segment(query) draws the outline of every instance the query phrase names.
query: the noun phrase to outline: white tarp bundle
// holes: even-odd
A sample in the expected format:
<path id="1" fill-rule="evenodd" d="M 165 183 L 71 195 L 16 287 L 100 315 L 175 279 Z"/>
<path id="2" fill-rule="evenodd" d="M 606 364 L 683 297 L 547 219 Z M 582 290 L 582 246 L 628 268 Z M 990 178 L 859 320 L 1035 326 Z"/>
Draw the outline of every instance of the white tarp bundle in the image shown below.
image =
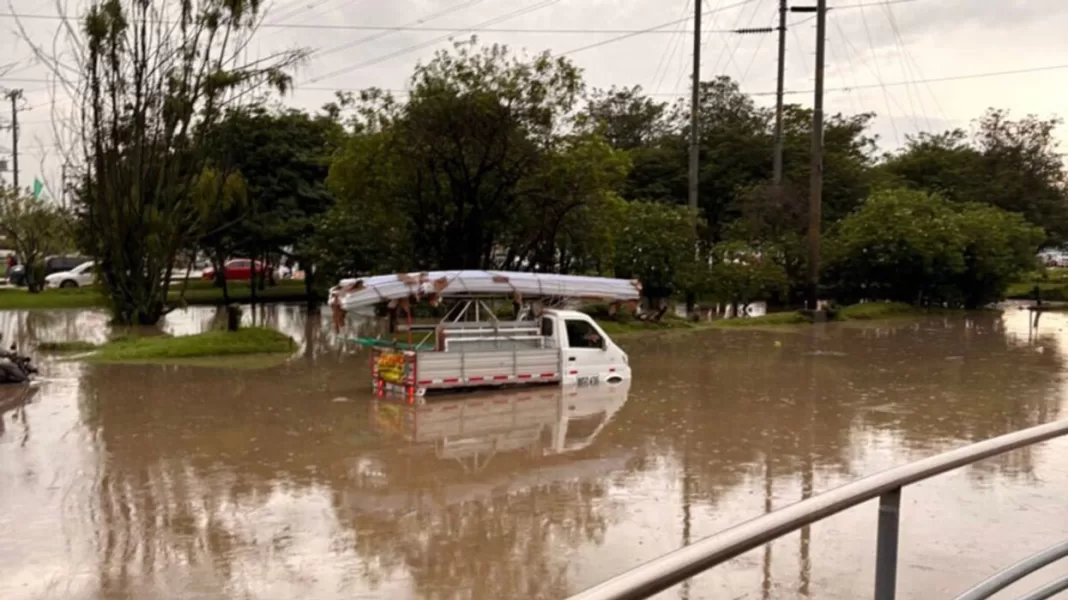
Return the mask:
<path id="1" fill-rule="evenodd" d="M 495 296 L 528 298 L 551 297 L 578 298 L 608 301 L 638 301 L 641 288 L 639 281 L 596 277 L 533 273 L 469 270 L 456 270 L 415 273 L 404 273 L 343 280 L 331 290 L 331 295 L 342 309 L 349 311 L 391 300 L 398 300 L 411 297 L 436 299 L 467 296 Z"/>

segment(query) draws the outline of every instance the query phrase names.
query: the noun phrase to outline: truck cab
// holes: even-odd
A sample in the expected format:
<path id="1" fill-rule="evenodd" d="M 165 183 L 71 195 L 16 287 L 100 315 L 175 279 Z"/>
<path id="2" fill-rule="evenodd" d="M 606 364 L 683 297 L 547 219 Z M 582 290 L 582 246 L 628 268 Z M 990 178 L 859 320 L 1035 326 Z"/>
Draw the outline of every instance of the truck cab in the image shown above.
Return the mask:
<path id="1" fill-rule="evenodd" d="M 589 315 L 577 311 L 548 309 L 540 317 L 540 333 L 557 347 L 561 354 L 561 379 L 563 385 L 593 386 L 631 380 L 631 371 L 626 354 Z"/>

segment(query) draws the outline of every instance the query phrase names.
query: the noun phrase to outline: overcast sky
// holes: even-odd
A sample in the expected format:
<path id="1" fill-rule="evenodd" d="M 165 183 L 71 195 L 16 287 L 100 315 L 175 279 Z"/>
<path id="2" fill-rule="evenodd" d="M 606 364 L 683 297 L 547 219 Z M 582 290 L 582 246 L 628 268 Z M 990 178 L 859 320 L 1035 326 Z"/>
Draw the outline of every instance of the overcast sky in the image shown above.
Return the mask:
<path id="1" fill-rule="evenodd" d="M 450 35 L 463 40 L 474 32 L 485 43 L 501 42 L 521 51 L 567 53 L 580 66 L 590 87 L 638 84 L 667 101 L 686 92 L 692 52 L 692 21 L 613 41 L 623 33 L 483 31 L 487 29 L 592 30 L 640 30 L 692 16 L 694 0 L 274 0 L 266 20 L 279 26 L 262 29 L 257 46 L 260 53 L 283 47 L 303 47 L 319 51 L 297 74 L 298 89 L 284 100 L 292 105 L 314 110 L 331 99 L 333 89 L 359 89 L 371 86 L 403 91 L 416 62 L 428 59 L 435 50 L 448 46 Z M 827 111 L 851 113 L 869 111 L 879 114 L 874 128 L 886 150 L 896 147 L 912 132 L 967 126 L 989 106 L 1008 108 L 1016 115 L 1054 116 L 1068 108 L 1068 45 L 1063 39 L 1068 26 L 1068 2 L 1058 0 L 831 0 L 827 31 Z M 762 103 L 774 102 L 776 46 L 775 35 L 733 35 L 721 30 L 772 26 L 777 22 L 778 0 L 704 0 L 703 78 L 726 73 Z M 19 37 L 14 17 L 0 15 L 0 74 L 1 88 L 23 88 L 21 183 L 28 186 L 36 175 L 58 184 L 59 169 L 50 115 L 49 71 L 35 62 L 29 46 Z M 816 24 L 810 15 L 790 14 L 786 64 L 788 101 L 811 104 Z M 46 0 L 10 0 L 0 14 L 55 15 L 60 11 Z M 37 42 L 51 47 L 58 21 L 25 18 L 23 24 Z M 321 26 L 433 27 L 443 31 L 379 31 L 332 29 Z M 10 158 L 10 130 L 0 131 L 0 159 Z M 11 107 L 4 102 L 0 122 L 6 125 Z M 69 103 L 61 94 L 56 102 Z"/>

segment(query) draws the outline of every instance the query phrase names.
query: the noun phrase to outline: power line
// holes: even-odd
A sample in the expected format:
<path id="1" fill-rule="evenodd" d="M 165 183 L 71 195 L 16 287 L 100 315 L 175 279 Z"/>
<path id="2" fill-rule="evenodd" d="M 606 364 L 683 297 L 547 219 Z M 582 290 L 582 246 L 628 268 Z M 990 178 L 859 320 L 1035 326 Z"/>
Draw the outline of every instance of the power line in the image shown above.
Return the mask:
<path id="1" fill-rule="evenodd" d="M 665 49 L 652 80 L 654 83 L 654 91 L 659 91 L 670 67 L 673 58 L 678 49 L 681 40 L 684 40 L 687 34 L 682 33 L 683 26 L 680 22 L 679 28 L 672 32 L 664 32 L 678 35 L 670 39 Z M 684 5 L 681 14 L 684 16 L 688 14 L 690 10 L 691 4 L 694 0 L 687 0 Z M 692 30 L 689 34 L 693 34 Z"/>
<path id="2" fill-rule="evenodd" d="M 524 34 L 539 35 L 618 35 L 623 34 L 656 35 L 693 34 L 691 29 L 677 30 L 618 28 L 567 28 L 533 27 L 526 28 L 486 27 L 479 30 L 484 33 Z M 425 26 L 359 25 L 335 24 L 305 24 L 272 22 L 260 24 L 259 29 L 316 30 L 387 32 L 441 33 L 457 31 L 457 27 L 440 26 L 436 27 Z M 65 17 L 47 15 L 19 15 L 8 13 L 0 13 L 0 18 L 9 17 L 28 19 L 61 20 Z M 730 30 L 712 30 L 711 33 L 730 33 Z M 675 23 L 684 22 L 693 18 L 679 20 Z"/>
<path id="3" fill-rule="evenodd" d="M 884 82 L 832 88 L 826 88 L 825 91 L 845 91 L 914 85 L 996 77 L 1068 69 L 1068 64 L 1016 69 L 1000 71 L 986 72 L 957 75 L 906 81 Z M 788 94 L 810 94 L 815 90 L 797 90 L 784 92 Z M 749 95 L 759 96 L 774 95 L 776 92 L 757 92 Z"/>
<path id="4" fill-rule="evenodd" d="M 832 91 L 836 92 L 902 86 L 987 78 L 1063 70 L 1068 70 L 1068 64 L 1059 64 L 998 71 L 984 72 L 893 82 L 885 82 L 828 88 L 824 91 Z M 299 86 L 301 91 L 359 91 L 368 88 L 360 88 L 329 86 Z M 34 83 L 49 83 L 48 79 L 36 79 L 32 78 L 10 79 L 3 78 L 7 81 L 16 81 Z M 667 92 L 648 95 L 670 96 L 674 97 L 689 94 L 689 90 L 678 92 Z M 753 96 L 764 96 L 775 95 L 774 90 L 765 92 L 748 92 Z M 802 90 L 786 91 L 785 94 L 811 94 L 814 90 Z M 407 90 L 392 89 L 387 91 L 398 93 L 407 93 Z M 37 108 L 37 104 L 28 108 Z"/>
<path id="5" fill-rule="evenodd" d="M 491 25 L 532 12 L 546 8 L 560 2 L 562 0 L 543 0 L 536 4 L 501 15 L 464 28 L 458 28 L 447 34 L 422 43 L 407 47 L 394 52 L 371 59 L 363 62 L 333 70 L 325 74 L 310 79 L 305 83 L 314 83 L 322 80 L 384 62 L 390 59 L 433 45 L 451 38 L 456 35 L 479 31 L 485 26 Z"/>
<path id="6" fill-rule="evenodd" d="M 570 50 L 560 54 L 562 56 L 577 53 L 640 35 L 663 29 L 682 22 L 691 21 L 693 16 L 662 23 L 658 25 L 629 32 L 620 36 L 585 46 Z M 844 10 L 874 6 L 881 6 L 889 4 L 911 3 L 919 0 L 885 0 L 880 2 L 869 2 L 837 6 L 833 8 L 837 10 Z M 705 16 L 728 10 L 748 4 L 756 0 L 744 0 L 734 4 L 703 12 Z"/>
<path id="7" fill-rule="evenodd" d="M 846 92 L 856 90 L 935 83 L 1035 73 L 1059 70 L 1068 70 L 1068 64 L 1061 64 L 999 71 L 974 73 L 915 80 L 885 82 L 825 88 L 825 92 Z M 306 86 L 298 89 L 305 91 L 323 91 L 327 92 L 344 91 L 360 91 L 367 88 L 354 88 L 319 86 Z M 652 93 L 646 95 L 654 96 L 677 97 L 689 95 L 690 90 L 681 90 L 674 92 Z M 814 89 L 787 90 L 783 92 L 789 95 L 812 94 Z M 751 96 L 775 96 L 775 91 L 747 92 Z M 410 90 L 396 89 L 383 89 L 383 91 L 401 94 L 408 94 Z"/>
<path id="8" fill-rule="evenodd" d="M 354 31 L 385 31 L 441 33 L 455 30 L 455 27 L 426 27 L 411 25 L 364 25 L 287 23 L 275 21 L 262 23 L 257 26 L 262 29 L 323 30 Z M 633 29 L 569 28 L 484 28 L 480 30 L 489 33 L 538 34 L 674 34 L 678 31 L 660 31 L 671 25 L 692 20 L 692 16 L 654 28 Z M 26 20 L 45 20 L 50 21 L 77 20 L 76 18 L 58 15 L 0 12 L 0 18 L 10 18 Z M 834 11 L 915 2 L 919 0 L 887 0 L 835 6 Z M 149 20 L 149 23 L 172 23 L 172 21 Z M 692 34 L 692 30 L 681 32 Z M 431 17 L 424 17 L 421 21 L 427 20 Z"/>
<path id="9" fill-rule="evenodd" d="M 692 16 L 663 23 L 636 31 L 567 51 L 560 54 L 560 56 L 564 56 L 595 48 L 643 34 L 643 33 L 666 28 L 676 24 L 693 20 Z M 711 15 L 748 4 L 757 0 L 742 0 L 733 4 L 702 12 L 703 16 Z"/>

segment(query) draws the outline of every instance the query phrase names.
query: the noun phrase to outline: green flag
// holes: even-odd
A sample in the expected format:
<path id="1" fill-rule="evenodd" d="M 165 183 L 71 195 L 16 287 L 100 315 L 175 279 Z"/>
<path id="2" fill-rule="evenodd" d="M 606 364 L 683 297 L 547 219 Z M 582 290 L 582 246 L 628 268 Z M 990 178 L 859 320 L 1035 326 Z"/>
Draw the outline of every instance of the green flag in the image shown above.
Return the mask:
<path id="1" fill-rule="evenodd" d="M 36 177 L 33 184 L 33 195 L 34 199 L 38 199 L 44 187 L 42 182 Z"/>

